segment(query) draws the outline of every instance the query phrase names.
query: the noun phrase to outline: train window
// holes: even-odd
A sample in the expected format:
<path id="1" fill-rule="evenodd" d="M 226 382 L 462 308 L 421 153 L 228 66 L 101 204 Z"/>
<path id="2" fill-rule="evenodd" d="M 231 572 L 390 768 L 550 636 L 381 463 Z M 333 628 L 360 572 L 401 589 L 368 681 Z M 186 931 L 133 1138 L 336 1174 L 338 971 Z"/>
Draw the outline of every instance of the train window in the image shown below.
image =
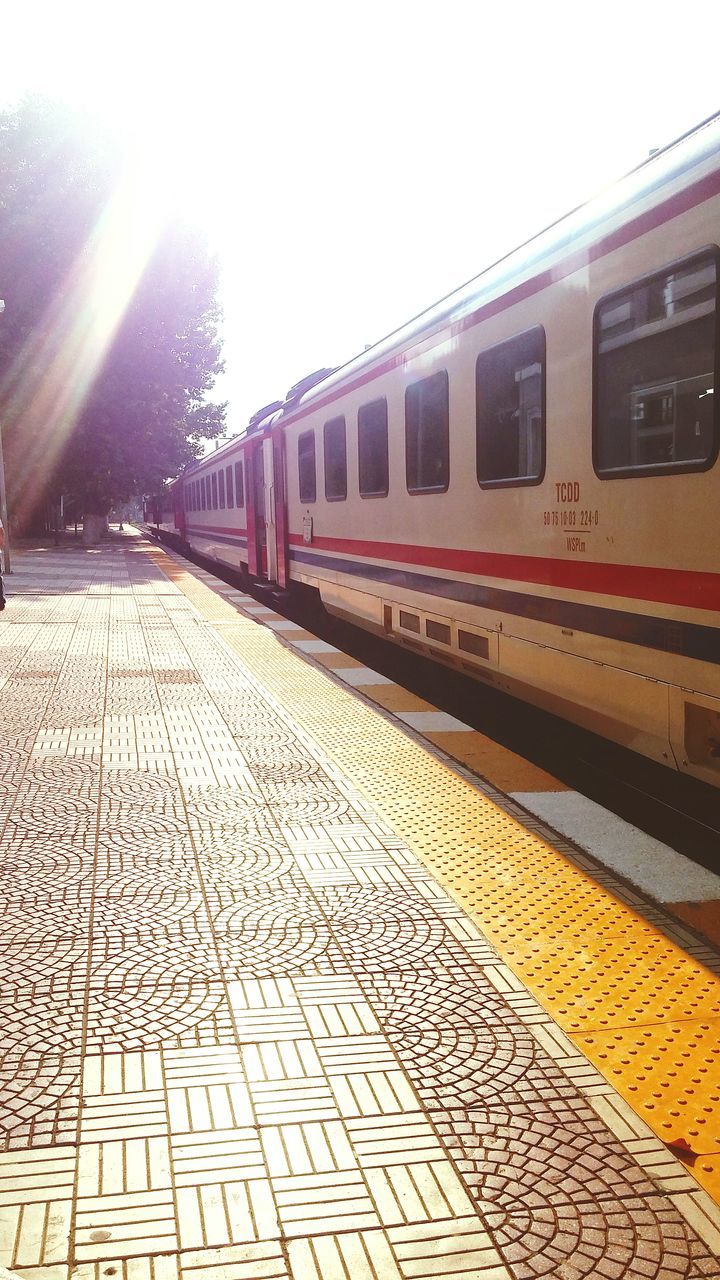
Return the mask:
<path id="1" fill-rule="evenodd" d="M 718 409 L 715 388 L 718 359 L 717 311 L 718 279 L 717 254 L 706 252 L 638 281 L 602 300 L 596 308 L 594 330 L 594 464 L 597 475 L 608 478 L 679 471 L 703 470 L 712 465 L 718 450 Z"/>
<path id="2" fill-rule="evenodd" d="M 361 406 L 358 412 L 358 442 L 359 488 L 361 497 L 387 497 L 389 486 L 388 443 L 388 420 L 387 401 L 383 398 Z"/>
<path id="3" fill-rule="evenodd" d="M 347 495 L 346 425 L 344 415 L 325 422 L 323 434 L 324 449 L 325 495 L 328 501 L 345 500 Z"/>
<path id="4" fill-rule="evenodd" d="M 302 503 L 311 503 L 316 501 L 316 479 L 315 436 L 313 430 L 301 434 L 298 438 L 298 462 L 299 484 L 299 498 Z"/>
<path id="5" fill-rule="evenodd" d="M 234 466 L 235 480 L 236 506 L 240 507 L 244 507 L 244 494 L 243 471 L 243 465 L 241 461 L 237 461 Z"/>
<path id="6" fill-rule="evenodd" d="M 542 480 L 545 468 L 545 331 L 539 326 L 480 353 L 476 362 L 476 464 L 478 481 L 482 487 L 498 487 L 522 484 L 537 484 Z"/>
<path id="7" fill-rule="evenodd" d="M 451 629 L 449 625 L 437 622 L 430 619 L 426 619 L 425 626 L 426 635 L 430 638 L 449 645 L 451 642 Z"/>
<path id="8" fill-rule="evenodd" d="M 207 478 L 202 476 L 201 483 L 201 503 L 203 511 L 207 510 L 208 506 L 207 483 Z"/>
<path id="9" fill-rule="evenodd" d="M 225 508 L 225 471 L 221 468 L 218 473 L 218 489 L 219 507 L 223 509 Z"/>
<path id="10" fill-rule="evenodd" d="M 458 629 L 458 646 L 460 650 L 476 655 L 485 659 L 489 659 L 490 654 L 488 638 L 477 634 L 468 632 L 462 629 Z"/>
<path id="11" fill-rule="evenodd" d="M 449 429 L 448 376 L 445 370 L 407 386 L 405 401 L 406 476 L 408 492 L 413 493 L 446 491 L 449 483 Z"/>
<path id="12" fill-rule="evenodd" d="M 226 469 L 226 487 L 227 507 L 230 508 L 234 506 L 233 479 L 233 473 L 232 466 L 228 466 Z"/>
<path id="13" fill-rule="evenodd" d="M 211 478 L 212 504 L 212 510 L 218 510 L 218 492 L 217 473 L 213 471 Z"/>
<path id="14" fill-rule="evenodd" d="M 410 630 L 419 634 L 420 632 L 420 620 L 419 616 L 400 609 L 399 614 L 399 625 L 405 629 Z"/>

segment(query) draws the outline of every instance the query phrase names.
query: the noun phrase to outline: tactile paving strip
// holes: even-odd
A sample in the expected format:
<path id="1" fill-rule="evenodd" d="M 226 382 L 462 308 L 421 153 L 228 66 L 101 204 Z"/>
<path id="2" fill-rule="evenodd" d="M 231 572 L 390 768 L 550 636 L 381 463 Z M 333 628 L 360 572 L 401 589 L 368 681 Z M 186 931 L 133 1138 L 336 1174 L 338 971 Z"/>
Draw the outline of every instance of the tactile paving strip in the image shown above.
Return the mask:
<path id="1" fill-rule="evenodd" d="M 709 1021 L 668 1022 L 632 1030 L 617 1030 L 612 1035 L 600 1034 L 577 1037 L 577 1043 L 611 1080 L 622 1080 L 629 1099 L 646 1122 L 669 1144 L 677 1144 L 680 1152 L 688 1148 L 689 1155 L 720 1154 L 720 1018 Z"/>
<path id="2" fill-rule="evenodd" d="M 576 947 L 543 940 L 528 953 L 508 951 L 507 961 L 558 1023 L 569 1033 L 655 1024 L 659 1021 L 720 1018 L 720 983 L 707 969 L 683 955 L 666 938 L 639 933 L 634 936 L 596 938 L 592 934 Z"/>
<path id="3" fill-rule="evenodd" d="M 252 671 L 373 801 L 373 805 L 436 873 L 542 1005 L 551 1011 L 586 1055 L 663 1140 L 707 1157 L 720 1153 L 720 1021 L 710 1018 L 720 1001 L 720 979 L 695 964 L 653 926 L 592 880 L 559 852 L 510 817 L 393 724 L 309 664 L 303 664 L 268 630 L 238 622 L 237 627 L 223 627 L 223 636 Z M 660 1083 L 662 1107 L 657 1107 L 652 1073 L 639 1081 L 636 1060 L 614 1036 L 587 1036 L 588 1027 L 637 1028 L 641 1017 L 647 1029 L 660 1035 L 679 1018 L 684 1038 L 703 1028 L 701 1054 L 712 1061 L 714 1071 L 698 1061 L 697 1081 L 684 1070 L 670 1074 Z M 152 549 L 152 556 L 206 618 L 237 622 L 237 613 L 164 553 Z M 691 1157 L 694 1176 L 717 1197 L 716 1170 L 706 1169 Z M 561 972 L 553 978 L 552 949 L 562 951 Z M 705 1133 L 718 1134 L 715 1146 L 706 1146 Z M 702 1116 L 703 1125 L 692 1124 L 692 1116 Z M 637 968 L 644 949 L 647 961 Z"/>
<path id="4" fill-rule="evenodd" d="M 163 552 L 153 549 L 151 556 L 208 620 L 238 623 L 221 633 L 254 675 L 370 798 L 376 809 L 428 865 L 471 916 L 540 1003 L 554 1012 L 564 1008 L 578 1025 L 566 1025 L 572 1040 L 664 1142 L 688 1148 L 688 1163 L 698 1181 L 718 1199 L 717 1156 L 720 1161 L 720 1020 L 707 1017 L 720 1001 L 720 978 L 695 965 L 657 930 L 536 835 L 528 831 L 373 708 L 286 649 L 271 631 L 238 620 L 238 613 Z M 654 1036 L 659 1044 L 666 1039 L 684 1046 L 673 1069 L 638 1070 L 637 1056 Z M 552 955 L 541 961 L 537 948 L 563 948 L 562 972 L 553 977 Z M 588 1023 L 580 1016 L 591 1004 L 595 1025 L 615 1028 L 586 1035 Z M 628 998 L 630 986 L 640 981 L 636 1001 Z M 633 959 L 649 948 L 643 968 Z M 602 944 L 594 955 L 584 943 Z M 637 1006 L 646 1025 L 639 1028 Z"/>

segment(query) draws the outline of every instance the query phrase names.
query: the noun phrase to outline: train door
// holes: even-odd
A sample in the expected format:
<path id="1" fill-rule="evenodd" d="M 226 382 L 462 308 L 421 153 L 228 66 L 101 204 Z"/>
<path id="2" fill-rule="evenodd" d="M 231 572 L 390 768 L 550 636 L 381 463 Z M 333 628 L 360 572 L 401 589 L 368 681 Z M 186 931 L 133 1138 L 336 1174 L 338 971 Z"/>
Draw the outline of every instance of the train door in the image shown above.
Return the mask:
<path id="1" fill-rule="evenodd" d="M 265 577 L 266 553 L 265 549 L 266 537 L 264 489 L 264 462 L 262 441 L 256 441 L 245 451 L 245 475 L 248 563 L 248 572 L 252 577 L 261 578 Z"/>
<path id="2" fill-rule="evenodd" d="M 285 589 L 288 585 L 289 573 L 288 569 L 289 563 L 287 505 L 285 455 L 285 434 L 283 430 L 279 430 L 272 439 L 273 459 L 273 490 L 274 512 L 276 580 L 279 586 Z"/>
<path id="3" fill-rule="evenodd" d="M 277 582 L 277 540 L 275 518 L 275 497 L 273 443 L 272 438 L 266 438 L 262 443 L 263 466 L 263 487 L 262 498 L 264 510 L 265 528 L 266 577 L 271 582 Z"/>
<path id="4" fill-rule="evenodd" d="M 178 480 L 173 486 L 174 524 L 181 537 L 185 538 L 186 528 L 186 523 L 184 493 L 184 483 Z"/>
<path id="5" fill-rule="evenodd" d="M 248 571 L 252 576 L 283 586 L 287 586 L 287 527 L 284 486 L 284 438 L 281 434 L 275 441 L 270 436 L 256 442 L 246 454 L 247 523 L 248 535 Z"/>

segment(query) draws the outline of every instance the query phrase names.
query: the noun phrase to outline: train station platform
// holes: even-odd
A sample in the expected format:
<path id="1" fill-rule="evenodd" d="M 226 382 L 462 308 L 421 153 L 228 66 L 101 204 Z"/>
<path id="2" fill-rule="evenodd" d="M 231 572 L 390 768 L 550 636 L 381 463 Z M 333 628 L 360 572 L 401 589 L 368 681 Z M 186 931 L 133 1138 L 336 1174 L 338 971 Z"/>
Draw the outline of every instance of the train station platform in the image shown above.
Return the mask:
<path id="1" fill-rule="evenodd" d="M 247 596 L 136 535 L 95 550 L 41 549 L 18 555 L 0 628 L 0 975 L 0 1269 L 35 1280 L 416 1280 L 445 1275 L 475 1280 L 697 1280 L 720 1275 L 720 958 L 708 941 L 499 791 L 453 760 L 435 735 L 462 731 L 367 698 L 373 675 Z"/>

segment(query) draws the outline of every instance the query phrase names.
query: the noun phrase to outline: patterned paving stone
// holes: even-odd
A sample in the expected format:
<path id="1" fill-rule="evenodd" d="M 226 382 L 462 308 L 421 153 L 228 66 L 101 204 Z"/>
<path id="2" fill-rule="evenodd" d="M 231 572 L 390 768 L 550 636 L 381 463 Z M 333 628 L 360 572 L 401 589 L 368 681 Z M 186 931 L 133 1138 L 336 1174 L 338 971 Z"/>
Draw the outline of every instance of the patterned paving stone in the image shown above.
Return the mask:
<path id="1" fill-rule="evenodd" d="M 0 1150 L 52 1145 L 75 1141 L 80 1091 L 80 1056 L 5 1052 L 0 1055 Z"/>
<path id="2" fill-rule="evenodd" d="M 0 997 L 0 1056 L 14 1058 L 29 1054 L 46 1055 L 63 1055 L 80 1051 L 82 1042 L 84 984 L 78 983 L 74 988 L 59 986 L 55 989 L 45 983 L 15 991 L 10 999 Z"/>
<path id="3" fill-rule="evenodd" d="M 243 841 L 221 840 L 204 842 L 198 841 L 197 857 L 209 901 L 216 899 L 216 892 L 238 890 L 245 894 L 265 892 L 298 894 L 308 887 L 292 855 L 268 841 L 264 843 L 257 839 Z"/>
<path id="4" fill-rule="evenodd" d="M 190 982 L 179 980 L 173 983 L 151 983 L 131 986 L 127 984 L 118 989 L 111 987 L 90 990 L 88 1000 L 87 1051 L 103 1053 L 136 1051 L 166 1045 L 179 1048 L 188 1048 L 235 1043 L 231 1012 L 222 984 L 209 982 Z"/>
<path id="5" fill-rule="evenodd" d="M 4 671 L 0 781 L 0 1262 L 35 1280 L 349 1280 L 424 1280 L 444 1274 L 477 1280 L 690 1279 L 720 1275 L 720 1217 L 674 1157 L 617 1111 L 611 1086 L 591 1070 L 470 921 L 329 760 L 263 691 L 221 634 L 133 541 L 125 547 L 21 557 L 17 595 L 0 620 L 0 671 Z M 209 614 L 250 629 L 244 602 L 210 596 Z"/>
<path id="6" fill-rule="evenodd" d="M 440 955 L 444 944 L 452 939 L 442 921 L 419 896 L 401 892 L 341 887 L 337 889 L 317 889 L 317 899 L 324 911 L 336 939 L 351 963 L 359 966 L 400 968 L 422 963 L 427 957 Z"/>
<path id="7" fill-rule="evenodd" d="M 607 1200 L 578 1208 L 563 1202 L 517 1213 L 488 1210 L 484 1215 L 499 1249 L 518 1280 L 554 1279 L 564 1273 L 576 1280 L 677 1280 L 699 1280 L 717 1275 L 718 1260 L 698 1238 L 669 1200 L 657 1197 L 629 1200 Z"/>
<path id="8" fill-rule="evenodd" d="M 263 977 L 316 970 L 331 973 L 345 970 L 346 965 L 341 953 L 332 940 L 330 930 L 315 900 L 308 895 L 275 894 L 232 895 L 232 900 L 210 912 L 220 952 L 228 977 Z"/>
<path id="9" fill-rule="evenodd" d="M 177 982 L 200 982 L 221 981 L 222 968 L 214 942 L 208 931 L 197 931 L 195 917 L 185 918 L 170 926 L 154 925 L 152 912 L 148 912 L 146 928 L 130 928 L 110 931 L 99 927 L 94 929 L 92 942 L 90 984 L 93 989 L 130 987 L 148 985 L 172 985 Z"/>
<path id="10" fill-rule="evenodd" d="M 96 929 L 121 932 L 143 929 L 176 928 L 203 935 L 209 931 L 209 922 L 205 910 L 204 897 L 197 884 L 166 886 L 153 881 L 142 884 L 135 878 L 129 885 L 123 883 L 111 890 L 104 884 L 97 886 L 93 901 L 93 924 Z"/>
<path id="11" fill-rule="evenodd" d="M 469 1183 L 480 1197 L 490 1200 L 501 1198 L 508 1206 L 533 1194 L 551 1201 L 565 1200 L 576 1205 L 592 1200 L 653 1194 L 653 1184 L 607 1129 L 590 1106 L 577 1098 L 537 1103 L 487 1107 L 436 1114 L 437 1129 L 455 1153 Z"/>
<path id="12" fill-rule="evenodd" d="M 431 1223 L 391 1228 L 388 1234 L 403 1280 L 427 1280 L 443 1273 L 481 1280 L 509 1280 L 511 1273 L 502 1265 L 497 1251 L 485 1227 L 476 1216 L 457 1217 L 452 1223 Z"/>
<path id="13" fill-rule="evenodd" d="M 50 888 L 54 897 L 56 889 L 61 892 L 65 886 L 85 881 L 91 886 L 94 873 L 94 857 L 91 841 L 88 848 L 69 848 L 61 844 L 29 838 L 14 846 L 8 837 L 3 842 L 3 857 L 0 866 L 0 899 L 7 900 L 15 897 L 24 900 Z"/>
<path id="14" fill-rule="evenodd" d="M 161 814 L 143 815 L 142 822 L 138 822 L 137 814 L 128 813 L 121 816 L 115 815 L 100 823 L 98 838 L 99 849 L 120 857 L 129 855 L 162 857 L 174 854 L 184 856 L 192 845 L 186 825 L 180 820 Z"/>
<path id="15" fill-rule="evenodd" d="M 427 1107 L 467 1107 L 501 1098 L 508 1100 L 551 1098 L 576 1095 L 575 1088 L 542 1049 L 537 1040 L 479 970 L 454 977 L 451 973 L 424 969 L 366 981 L 362 985 L 396 1053 Z"/>

